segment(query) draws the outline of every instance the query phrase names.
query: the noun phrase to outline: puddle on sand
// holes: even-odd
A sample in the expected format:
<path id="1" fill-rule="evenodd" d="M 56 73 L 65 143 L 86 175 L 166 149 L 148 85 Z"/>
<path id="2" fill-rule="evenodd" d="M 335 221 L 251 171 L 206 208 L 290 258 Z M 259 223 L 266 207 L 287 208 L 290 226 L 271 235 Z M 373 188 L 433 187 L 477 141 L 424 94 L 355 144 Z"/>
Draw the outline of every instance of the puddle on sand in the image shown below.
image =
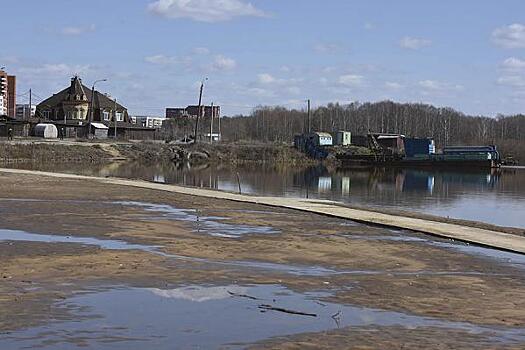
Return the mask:
<path id="1" fill-rule="evenodd" d="M 228 218 L 215 216 L 203 216 L 199 215 L 199 211 L 194 209 L 180 209 L 172 206 L 141 202 L 129 201 L 105 202 L 86 200 L 55 200 L 37 199 L 5 198 L 0 198 L 0 202 L 43 202 L 86 203 L 108 206 L 120 205 L 135 207 L 139 207 L 150 213 L 159 213 L 157 217 L 153 216 L 147 218 L 152 219 L 156 219 L 160 218 L 179 221 L 190 222 L 194 224 L 194 231 L 218 237 L 233 238 L 238 238 L 243 235 L 250 234 L 276 234 L 281 232 L 269 226 L 257 226 L 237 224 L 228 224 L 220 221 Z M 259 211 L 250 211 L 246 210 L 245 212 L 251 212 L 255 213 Z M 268 213 L 262 211 L 260 213 Z"/>
<path id="2" fill-rule="evenodd" d="M 203 258 L 193 257 L 167 253 L 159 250 L 162 246 L 152 246 L 148 245 L 132 244 L 119 240 L 100 239 L 88 237 L 80 237 L 55 235 L 37 234 L 21 231 L 0 229 L 0 241 L 25 242 L 62 243 L 68 243 L 97 246 L 103 249 L 112 250 L 139 250 L 144 251 L 164 257 L 183 261 L 237 268 L 257 269 L 295 275 L 312 276 L 321 276 L 335 274 L 346 273 L 318 266 L 297 266 L 284 264 L 234 260 L 230 261 L 216 261 Z M 357 274 L 361 271 L 355 271 Z"/>
<path id="3" fill-rule="evenodd" d="M 489 258 L 495 261 L 525 270 L 525 255 L 450 240 L 426 236 L 411 231 L 394 229 L 384 229 L 391 234 L 379 235 L 356 235 L 343 233 L 338 235 L 350 239 L 394 241 L 427 244 L 447 249 L 454 249 L 463 253 L 483 258 Z M 162 213 L 163 217 L 168 219 L 198 223 L 197 231 L 217 236 L 236 238 L 244 234 L 279 233 L 271 227 L 261 226 L 235 225 L 213 221 L 225 219 L 220 217 L 199 217 L 196 210 L 186 209 L 178 209 L 168 205 L 162 205 L 140 202 L 129 202 L 100 202 L 104 204 L 111 205 L 118 204 L 128 206 L 143 207 L 146 211 Z M 138 249 L 163 255 L 167 257 L 204 262 L 211 262 L 204 259 L 193 258 L 162 253 L 156 250 L 161 247 L 131 244 L 122 241 L 112 240 L 100 240 L 92 238 L 70 237 L 63 241 L 64 236 L 46 235 L 36 235 L 19 231 L 13 231 L 6 233 L 0 229 L 0 240 L 16 240 L 89 244 L 99 246 L 105 249 Z M 270 264 L 251 262 L 234 262 L 233 265 L 243 265 L 248 267 L 285 271 L 296 274 L 307 275 L 322 275 L 346 272 L 342 271 L 337 271 L 320 267 L 296 267 L 280 264 Z M 0 201 L 45 202 L 50 200 L 6 198 L 0 198 Z M 362 225 L 352 221 L 340 223 L 341 227 Z M 64 202 L 91 202 L 89 201 L 78 201 L 64 200 Z M 353 273 L 366 273 L 366 271 L 353 271 Z M 389 273 L 385 272 L 373 271 L 370 273 Z M 13 232 L 19 232 L 23 235 L 17 234 L 13 236 Z M 24 235 L 26 239 L 20 239 Z"/>
<path id="4" fill-rule="evenodd" d="M 384 241 L 407 242 L 425 242 L 426 240 L 422 238 L 417 237 L 408 235 L 366 235 L 344 234 L 340 234 L 339 236 L 351 239 L 361 240 L 374 241 Z"/>
<path id="5" fill-rule="evenodd" d="M 32 242 L 55 243 L 71 243 L 76 244 L 97 246 L 103 249 L 114 250 L 142 250 L 151 252 L 160 247 L 156 246 L 151 246 L 136 244 L 132 244 L 119 240 L 99 239 L 88 237 L 65 236 L 57 235 L 35 234 L 22 231 L 0 229 L 0 241 L 23 241 Z"/>
<path id="6" fill-rule="evenodd" d="M 96 349 L 126 349 L 136 347 L 156 349 L 191 348 L 217 348 L 225 345 L 229 348 L 242 348 L 246 344 L 278 336 L 324 331 L 340 327 L 400 326 L 412 329 L 431 327 L 460 330 L 480 335 L 488 341 L 501 342 L 525 342 L 525 329 L 482 327 L 462 322 L 450 322 L 433 318 L 428 318 L 395 312 L 341 305 L 318 300 L 328 294 L 319 293 L 299 294 L 278 285 L 231 286 L 190 286 L 168 290 L 156 289 L 116 289 L 103 292 L 80 295 L 58 303 L 58 307 L 65 307 L 74 312 L 76 320 L 65 322 L 53 322 L 47 325 L 0 336 L 0 342 L 7 348 L 18 348 L 38 346 L 51 349 L 66 349 L 79 344 Z M 262 304 L 316 315 L 312 316 L 297 315 L 265 309 Z"/>
<path id="7" fill-rule="evenodd" d="M 248 234 L 276 234 L 280 232 L 268 226 L 255 226 L 239 224 L 229 224 L 219 221 L 228 219 L 224 217 L 200 216 L 198 210 L 194 209 L 181 209 L 168 205 L 163 205 L 150 203 L 128 201 L 114 202 L 114 204 L 118 204 L 126 206 L 142 207 L 145 211 L 159 213 L 163 219 L 190 222 L 194 223 L 194 231 L 203 233 L 218 237 L 235 238 Z"/>
<path id="8" fill-rule="evenodd" d="M 525 254 L 521 254 L 500 250 L 457 241 L 448 240 L 448 241 L 430 240 L 426 243 L 439 247 L 457 250 L 463 253 L 484 258 L 489 258 L 496 261 L 525 270 Z"/>
<path id="9" fill-rule="evenodd" d="M 452 248 L 468 254 L 491 258 L 500 262 L 508 263 L 515 267 L 525 268 L 525 255 L 463 243 L 459 241 L 452 241 L 435 237 L 423 237 L 412 231 L 397 229 L 385 229 L 389 234 L 372 236 L 364 235 L 339 234 L 345 238 L 354 239 L 404 242 L 428 244 L 445 248 Z M 189 209 L 178 209 L 168 205 L 161 205 L 139 202 L 115 202 L 119 204 L 143 207 L 146 211 L 161 212 L 165 218 L 175 220 L 197 222 L 199 227 L 197 230 L 211 235 L 231 238 L 235 238 L 244 234 L 279 233 L 271 227 L 260 226 L 234 225 L 213 221 L 225 219 L 220 217 L 199 217 L 197 210 Z M 302 268 L 297 268 L 279 264 L 254 263 L 252 267 L 256 267 L 279 270 L 287 270 L 297 274 L 308 275 L 321 275 L 343 273 L 371 274 L 388 273 L 388 271 L 337 271 L 320 267 L 308 267 L 308 271 Z M 340 224 L 340 226 L 354 226 L 361 225 L 352 221 Z M 465 272 L 452 272 L 452 274 L 480 274 Z M 251 262 L 238 262 L 249 266 Z M 436 272 L 440 274 L 447 274 L 450 272 Z"/>
<path id="10" fill-rule="evenodd" d="M 374 241 L 395 241 L 419 244 L 419 243 L 456 251 L 481 258 L 489 259 L 515 267 L 525 269 L 525 255 L 477 245 L 444 238 L 428 236 L 415 232 L 404 230 L 394 230 L 388 229 L 387 231 L 393 233 L 388 235 L 358 235 L 345 233 L 337 235 L 343 237 L 350 239 Z"/>
<path id="11" fill-rule="evenodd" d="M 27 242 L 60 243 L 68 243 L 97 246 L 103 249 L 112 250 L 139 250 L 158 255 L 163 257 L 182 261 L 242 269 L 259 270 L 269 272 L 290 274 L 300 276 L 322 276 L 348 274 L 355 275 L 382 275 L 403 276 L 412 275 L 416 276 L 431 275 L 495 275 L 493 274 L 475 271 L 428 271 L 424 270 L 416 271 L 367 270 L 337 270 L 315 265 L 295 265 L 254 261 L 244 261 L 240 260 L 222 261 L 172 254 L 161 251 L 162 246 L 158 246 L 135 244 L 128 243 L 120 240 L 100 239 L 88 237 L 84 237 L 38 234 L 30 233 L 22 231 L 0 229 L 0 241 Z"/>

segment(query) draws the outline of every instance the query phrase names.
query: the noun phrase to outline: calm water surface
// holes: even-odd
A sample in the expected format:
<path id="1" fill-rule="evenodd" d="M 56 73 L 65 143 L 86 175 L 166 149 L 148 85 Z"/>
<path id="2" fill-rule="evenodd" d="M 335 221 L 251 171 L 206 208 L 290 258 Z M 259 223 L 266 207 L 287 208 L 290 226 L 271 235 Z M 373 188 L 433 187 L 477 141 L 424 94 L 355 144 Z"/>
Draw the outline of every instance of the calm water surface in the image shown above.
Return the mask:
<path id="1" fill-rule="evenodd" d="M 304 169 L 280 168 L 262 165 L 253 165 L 234 168 L 227 165 L 212 165 L 195 167 L 181 164 L 163 164 L 149 165 L 122 162 L 107 164 L 55 164 L 49 165 L 36 163 L 14 164 L 8 166 L 29 169 L 74 173 L 88 175 L 135 178 L 159 182 L 211 188 L 238 192 L 237 173 L 240 179 L 242 192 L 264 195 L 331 199 L 347 203 L 381 207 L 405 209 L 454 218 L 480 221 L 505 226 L 525 228 L 525 168 L 508 168 L 497 170 L 455 171 L 447 170 L 409 169 L 363 169 L 341 170 L 318 166 Z"/>

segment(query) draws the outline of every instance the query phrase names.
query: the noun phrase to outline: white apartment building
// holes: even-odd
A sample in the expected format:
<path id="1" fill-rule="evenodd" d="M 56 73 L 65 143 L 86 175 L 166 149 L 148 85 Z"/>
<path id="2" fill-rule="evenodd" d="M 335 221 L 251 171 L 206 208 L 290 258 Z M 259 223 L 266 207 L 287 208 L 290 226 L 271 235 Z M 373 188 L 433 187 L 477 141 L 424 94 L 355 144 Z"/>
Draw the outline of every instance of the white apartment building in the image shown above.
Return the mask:
<path id="1" fill-rule="evenodd" d="M 19 119 L 27 119 L 30 117 L 28 116 L 34 117 L 36 112 L 36 105 L 31 105 L 31 109 L 29 105 L 30 104 L 17 104 L 16 107 L 16 118 Z"/>
<path id="2" fill-rule="evenodd" d="M 161 117 L 147 116 L 130 116 L 130 118 L 132 123 L 142 127 L 153 128 L 161 128 L 165 118 Z"/>

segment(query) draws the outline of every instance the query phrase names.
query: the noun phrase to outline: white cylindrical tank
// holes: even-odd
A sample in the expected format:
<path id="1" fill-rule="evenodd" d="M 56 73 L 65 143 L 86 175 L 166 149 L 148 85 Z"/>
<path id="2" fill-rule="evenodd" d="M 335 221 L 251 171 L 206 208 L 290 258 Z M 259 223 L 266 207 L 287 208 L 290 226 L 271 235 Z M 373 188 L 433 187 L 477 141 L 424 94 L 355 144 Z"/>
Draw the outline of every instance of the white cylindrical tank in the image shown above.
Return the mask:
<path id="1" fill-rule="evenodd" d="M 48 139 L 57 138 L 58 138 L 58 131 L 57 127 L 53 124 L 44 123 L 40 123 L 35 126 L 34 132 L 36 137 L 40 137 Z"/>

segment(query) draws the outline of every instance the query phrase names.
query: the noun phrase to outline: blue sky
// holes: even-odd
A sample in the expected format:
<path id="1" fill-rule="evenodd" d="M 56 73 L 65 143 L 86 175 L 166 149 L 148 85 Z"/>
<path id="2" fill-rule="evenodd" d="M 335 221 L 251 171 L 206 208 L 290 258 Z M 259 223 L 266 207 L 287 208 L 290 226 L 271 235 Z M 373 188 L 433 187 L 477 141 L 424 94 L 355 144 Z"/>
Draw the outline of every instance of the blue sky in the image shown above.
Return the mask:
<path id="1" fill-rule="evenodd" d="M 525 113 L 525 2 L 518 0 L 494 1 L 452 0 L 432 1 L 401 0 L 397 1 L 311 0 L 104 0 L 81 1 L 73 0 L 38 1 L 34 0 L 2 0 L 2 11 L 9 15 L 1 19 L 7 32 L 0 47 L 0 65 L 18 76 L 18 93 L 22 95 L 31 87 L 37 101 L 67 86 L 72 75 L 79 74 L 89 87 L 95 79 L 107 78 L 108 82 L 98 84 L 98 90 L 114 95 L 134 114 L 163 115 L 165 107 L 183 106 L 196 103 L 199 81 L 208 76 L 204 97 L 205 103 L 221 104 L 224 114 L 249 113 L 256 105 L 281 105 L 301 109 L 309 97 L 314 106 L 332 102 L 393 100 L 403 102 L 423 102 L 456 108 L 466 113 L 487 115 Z M 20 96 L 20 102 L 26 102 L 26 96 Z"/>

